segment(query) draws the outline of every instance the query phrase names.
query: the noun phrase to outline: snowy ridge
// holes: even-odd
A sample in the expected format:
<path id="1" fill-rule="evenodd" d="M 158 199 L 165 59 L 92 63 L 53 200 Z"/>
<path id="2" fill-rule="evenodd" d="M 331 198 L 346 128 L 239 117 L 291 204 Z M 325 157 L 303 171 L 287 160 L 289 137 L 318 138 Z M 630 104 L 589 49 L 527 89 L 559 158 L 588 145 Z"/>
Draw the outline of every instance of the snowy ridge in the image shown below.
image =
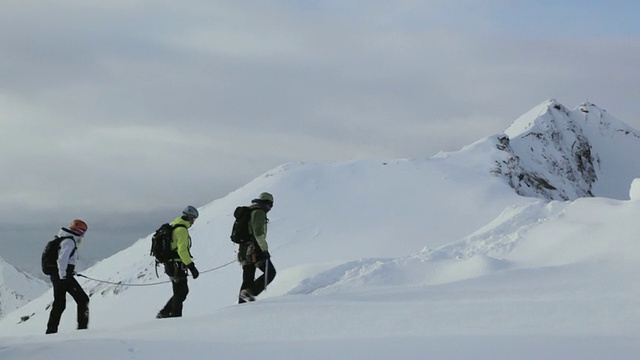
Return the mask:
<path id="1" fill-rule="evenodd" d="M 21 307 L 28 303 L 32 300 L 42 295 L 49 287 L 45 282 L 17 269 L 0 257 L 0 319 L 5 314 Z"/>
<path id="2" fill-rule="evenodd" d="M 347 292 L 372 287 L 423 286 L 453 282 L 482 276 L 500 271 L 522 269 L 536 267 L 580 266 L 605 259 L 613 253 L 625 259 L 616 265 L 631 265 L 640 259 L 640 246 L 632 234 L 613 239 L 607 234 L 615 230 L 615 223 L 629 221 L 629 225 L 633 224 L 632 214 L 640 209 L 638 201 L 628 202 L 597 198 L 584 199 L 574 202 L 536 202 L 510 208 L 489 224 L 463 240 L 432 250 L 426 248 L 416 254 L 400 258 L 388 259 L 366 259 L 343 264 L 305 280 L 289 294 L 326 294 Z M 576 229 L 569 224 L 585 224 L 584 228 Z M 605 217 L 600 214 L 603 208 L 610 212 Z M 634 224 L 631 231 L 640 231 L 640 226 Z M 636 188 L 640 186 L 640 181 L 635 181 Z"/>
<path id="3" fill-rule="evenodd" d="M 538 202 L 507 208 L 501 215 L 480 230 L 460 241 L 431 250 L 427 248 L 413 255 L 392 259 L 370 259 L 347 263 L 329 270 L 311 279 L 307 279 L 299 286 L 289 293 L 294 294 L 323 294 L 368 286 L 409 286 L 431 285 L 462 280 L 480 276 L 497 271 L 516 268 L 516 264 L 507 260 L 509 254 L 525 238 L 525 234 L 533 228 L 558 216 L 558 207 L 563 207 L 562 203 L 553 202 L 554 206 Z"/>

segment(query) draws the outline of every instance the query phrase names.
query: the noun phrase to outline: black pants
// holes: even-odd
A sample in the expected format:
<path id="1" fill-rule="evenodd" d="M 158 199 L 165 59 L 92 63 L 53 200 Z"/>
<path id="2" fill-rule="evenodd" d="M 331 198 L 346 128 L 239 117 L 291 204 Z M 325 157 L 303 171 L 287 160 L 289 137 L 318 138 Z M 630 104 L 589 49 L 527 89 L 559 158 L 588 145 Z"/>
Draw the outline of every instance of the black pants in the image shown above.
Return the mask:
<path id="1" fill-rule="evenodd" d="M 187 280 L 187 270 L 185 266 L 182 262 L 170 262 L 165 264 L 165 273 L 171 278 L 173 294 L 164 307 L 158 312 L 158 317 L 182 317 L 183 304 L 189 292 Z"/>
<path id="2" fill-rule="evenodd" d="M 276 275 L 276 270 L 270 259 L 264 261 L 260 261 L 256 263 L 247 265 L 243 265 L 243 281 L 240 290 L 247 289 L 252 295 L 257 296 L 265 289 L 265 286 L 273 281 Z M 254 280 L 255 276 L 256 268 L 260 269 L 263 273 L 261 276 Z M 245 301 L 239 298 L 239 303 L 244 303 Z M 267 281 L 265 285 L 265 273 L 267 276 Z"/>
<path id="3" fill-rule="evenodd" d="M 69 293 L 75 301 L 77 305 L 77 329 L 87 329 L 89 318 L 89 298 L 77 281 L 73 276 L 69 276 L 64 280 L 60 280 L 57 272 L 49 277 L 53 285 L 54 300 L 51 309 L 46 332 L 48 334 L 53 333 L 57 333 L 62 314 L 66 307 L 66 294 Z"/>

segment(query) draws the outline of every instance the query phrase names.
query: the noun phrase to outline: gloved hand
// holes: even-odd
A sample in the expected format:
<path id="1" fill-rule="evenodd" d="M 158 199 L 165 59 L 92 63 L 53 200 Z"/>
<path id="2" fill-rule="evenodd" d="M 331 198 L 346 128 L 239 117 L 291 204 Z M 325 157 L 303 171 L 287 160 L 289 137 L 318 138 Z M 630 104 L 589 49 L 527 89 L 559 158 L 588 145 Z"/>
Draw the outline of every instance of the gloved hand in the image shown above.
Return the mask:
<path id="1" fill-rule="evenodd" d="M 76 275 L 75 269 L 75 265 L 69 264 L 66 269 L 66 278 L 70 278 Z"/>
<path id="2" fill-rule="evenodd" d="M 191 273 L 194 279 L 197 279 L 199 276 L 199 272 L 194 263 L 192 261 L 187 267 Z"/>

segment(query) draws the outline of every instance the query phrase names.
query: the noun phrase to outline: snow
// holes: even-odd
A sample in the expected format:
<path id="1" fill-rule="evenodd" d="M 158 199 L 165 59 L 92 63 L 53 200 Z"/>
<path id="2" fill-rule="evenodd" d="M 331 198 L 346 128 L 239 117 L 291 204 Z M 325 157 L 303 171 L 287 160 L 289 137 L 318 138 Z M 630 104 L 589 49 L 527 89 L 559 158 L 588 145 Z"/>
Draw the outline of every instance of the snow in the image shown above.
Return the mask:
<path id="1" fill-rule="evenodd" d="M 640 351 L 640 282 L 636 280 L 640 262 L 640 194 L 640 179 L 624 185 L 630 200 L 604 197 L 582 198 L 572 201 L 552 201 L 518 196 L 503 180 L 490 174 L 491 167 L 505 155 L 494 147 L 494 138 L 485 138 L 457 152 L 439 154 L 431 158 L 356 161 L 332 164 L 289 163 L 272 170 L 221 199 L 217 199 L 199 209 L 201 215 L 191 231 L 195 261 L 202 275 L 189 281 L 190 290 L 182 318 L 155 320 L 154 315 L 172 294 L 166 276 L 156 278 L 149 252 L 150 238 L 141 239 L 130 248 L 104 260 L 81 274 L 94 279 L 142 286 L 116 286 L 79 277 L 79 281 L 92 296 L 90 330 L 75 331 L 75 305 L 69 297 L 59 335 L 43 335 L 52 296 L 50 291 L 0 320 L 0 359 L 50 359 L 53 353 L 68 359 L 244 359 L 248 358 L 285 359 L 636 359 Z M 235 206 L 246 204 L 264 190 L 275 194 L 275 205 L 270 214 L 268 240 L 278 276 L 256 303 L 236 305 L 236 297 L 241 280 L 241 269 L 234 261 L 234 247 L 228 238 Z M 82 247 L 92 246 L 89 233 Z M 615 155 L 615 149 L 602 149 Z"/>
<path id="2" fill-rule="evenodd" d="M 544 117 L 552 107 L 560 104 L 554 99 L 548 99 L 530 110 L 515 120 L 507 130 L 504 133 L 512 139 L 525 135 L 533 131 L 539 124 L 536 123 L 543 123 Z M 537 129 L 537 132 L 544 132 L 548 129 Z"/>
<path id="3" fill-rule="evenodd" d="M 636 201 L 640 200 L 640 178 L 635 178 L 632 182 L 631 188 L 629 194 L 630 199 Z"/>
<path id="4" fill-rule="evenodd" d="M 593 104 L 585 103 L 571 110 L 551 98 L 518 118 L 498 141 L 512 157 L 500 163 L 497 171 L 512 182 L 518 193 L 524 196 L 531 196 L 557 200 L 570 200 L 588 196 L 598 196 L 619 199 L 628 199 L 629 184 L 640 172 L 640 161 L 637 156 L 640 151 L 640 133 Z"/>
<path id="5" fill-rule="evenodd" d="M 0 319 L 6 313 L 17 309 L 21 307 L 37 297 L 41 296 L 49 287 L 45 282 L 19 270 L 0 257 Z"/>

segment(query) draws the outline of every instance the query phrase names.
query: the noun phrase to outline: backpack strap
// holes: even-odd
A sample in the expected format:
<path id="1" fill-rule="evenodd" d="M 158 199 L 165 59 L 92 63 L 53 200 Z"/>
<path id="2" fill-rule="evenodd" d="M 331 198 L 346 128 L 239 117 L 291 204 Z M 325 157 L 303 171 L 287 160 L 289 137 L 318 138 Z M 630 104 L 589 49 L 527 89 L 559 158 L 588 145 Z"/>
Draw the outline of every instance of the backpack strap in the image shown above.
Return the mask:
<path id="1" fill-rule="evenodd" d="M 75 253 L 77 249 L 77 243 L 75 239 L 76 238 L 70 237 L 74 243 L 74 248 L 70 254 L 69 257 L 71 258 Z"/>
<path id="2" fill-rule="evenodd" d="M 259 206 L 250 206 L 249 209 L 247 226 L 248 228 L 247 230 L 250 236 L 250 240 L 248 243 L 254 245 L 255 249 L 260 249 L 260 247 L 254 234 L 253 233 L 251 225 L 251 219 L 253 212 L 257 210 L 260 210 L 265 211 Z M 265 213 L 265 221 L 268 222 L 268 220 L 266 217 L 266 211 Z"/>
<path id="3" fill-rule="evenodd" d="M 174 224 L 176 225 L 171 225 L 172 227 L 172 236 L 174 230 L 181 227 L 187 229 L 187 226 L 183 224 Z M 189 234 L 189 242 L 191 242 L 191 238 Z M 177 256 L 177 247 L 175 251 L 176 253 Z M 189 255 L 192 257 L 190 253 Z M 173 260 L 169 260 L 172 261 L 173 263 Z M 172 251 L 174 251 L 173 248 Z"/>
<path id="4" fill-rule="evenodd" d="M 268 217 L 267 216 L 267 212 L 262 208 L 258 206 L 259 207 L 249 207 L 249 209 L 248 220 L 247 226 L 251 229 L 251 223 L 250 225 L 252 213 L 256 210 L 263 210 L 261 211 L 265 212 L 265 223 L 268 223 L 269 221 Z M 252 233 L 250 234 L 256 244 L 257 244 L 257 240 L 256 242 L 255 237 Z"/>
<path id="5" fill-rule="evenodd" d="M 186 225 L 182 224 L 174 224 L 176 225 L 171 225 L 172 227 L 172 233 L 171 233 L 173 236 L 173 231 L 176 231 L 174 230 L 181 227 L 186 229 L 187 227 Z"/>
<path id="6" fill-rule="evenodd" d="M 64 237 L 55 236 L 55 239 L 60 241 L 57 242 L 58 246 L 58 250 L 59 249 L 61 242 L 66 239 L 72 239 L 72 240 L 74 243 L 74 248 L 70 254 L 69 257 L 72 257 L 76 251 L 77 249 L 77 244 L 75 238 L 72 236 L 62 236 Z"/>

